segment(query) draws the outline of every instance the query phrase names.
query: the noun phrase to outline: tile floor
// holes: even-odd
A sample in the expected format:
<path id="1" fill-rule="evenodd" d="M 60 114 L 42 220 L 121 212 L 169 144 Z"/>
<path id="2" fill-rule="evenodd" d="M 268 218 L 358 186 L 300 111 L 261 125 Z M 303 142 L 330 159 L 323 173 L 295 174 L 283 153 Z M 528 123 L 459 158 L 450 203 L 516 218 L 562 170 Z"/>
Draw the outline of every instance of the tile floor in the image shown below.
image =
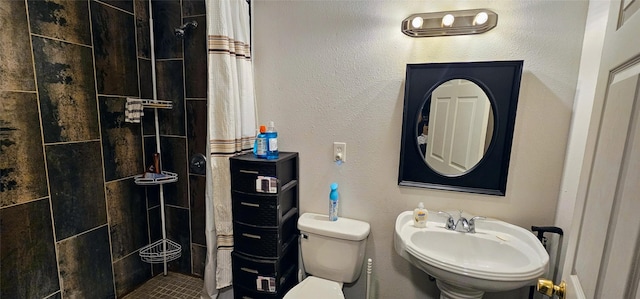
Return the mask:
<path id="1" fill-rule="evenodd" d="M 203 280 L 200 278 L 189 276 L 183 274 L 168 272 L 167 276 L 160 274 L 150 280 L 132 292 L 122 298 L 123 299 L 200 299 L 200 295 L 203 285 Z"/>

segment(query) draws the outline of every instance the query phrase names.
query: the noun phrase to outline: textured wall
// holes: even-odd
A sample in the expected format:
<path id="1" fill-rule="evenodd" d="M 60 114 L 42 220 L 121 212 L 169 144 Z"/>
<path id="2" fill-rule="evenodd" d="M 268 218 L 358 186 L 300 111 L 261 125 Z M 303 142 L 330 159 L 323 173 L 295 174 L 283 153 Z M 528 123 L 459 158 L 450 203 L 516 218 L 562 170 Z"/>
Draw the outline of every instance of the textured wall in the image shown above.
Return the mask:
<path id="1" fill-rule="evenodd" d="M 301 211 L 326 212 L 329 184 L 334 181 L 341 183 L 341 215 L 371 222 L 372 227 L 367 253 L 375 263 L 374 290 L 378 298 L 437 298 L 437 288 L 423 273 L 398 256 L 393 249 L 393 223 L 400 212 L 414 208 L 422 200 L 430 210 L 463 209 L 470 213 L 502 219 L 524 227 L 553 224 L 576 85 L 587 6 L 587 1 L 255 1 L 254 6 L 254 53 L 257 97 L 261 124 L 273 119 L 278 129 L 280 150 L 300 152 Z M 524 60 L 524 69 L 517 115 L 506 196 L 500 197 L 397 186 L 405 70 L 406 63 L 508 60 Z M 497 28 L 480 35 L 432 38 L 409 38 L 400 32 L 400 22 L 412 13 L 483 7 L 491 9 L 499 15 Z M 333 141 L 347 142 L 348 162 L 341 166 L 331 163 Z M 348 298 L 363 298 L 364 278 L 344 289 Z M 486 298 L 523 298 L 523 292 L 488 294 Z"/>
<path id="2" fill-rule="evenodd" d="M 0 36 L 0 268 L 0 298 L 112 298 L 129 292 L 161 270 L 141 261 L 137 253 L 141 247 L 161 237 L 157 188 L 144 188 L 133 183 L 133 176 L 143 171 L 155 149 L 152 117 L 145 117 L 144 125 L 124 123 L 124 106 L 127 96 L 152 98 L 148 0 L 90 1 L 53 0 L 49 1 L 0 1 L 0 22 L 11 33 Z M 187 152 L 204 152 L 206 120 L 200 114 L 206 106 L 206 75 L 201 75 L 205 67 L 200 61 L 206 58 L 204 24 L 204 1 L 173 0 L 154 3 L 154 12 L 160 16 L 155 26 L 164 32 L 156 35 L 160 56 L 158 64 L 158 93 L 161 98 L 174 101 L 175 108 L 160 115 L 164 164 L 165 168 L 179 173 L 180 181 L 167 187 L 167 229 L 169 237 L 183 245 L 183 257 L 170 264 L 170 270 L 201 275 L 204 262 L 204 188 L 202 176 L 188 175 Z M 180 25 L 184 18 L 197 18 L 201 25 L 185 43 L 184 48 L 190 59 L 183 58 L 183 42 L 173 36 L 173 28 Z M 184 75 L 183 68 L 192 70 L 189 76 Z"/>

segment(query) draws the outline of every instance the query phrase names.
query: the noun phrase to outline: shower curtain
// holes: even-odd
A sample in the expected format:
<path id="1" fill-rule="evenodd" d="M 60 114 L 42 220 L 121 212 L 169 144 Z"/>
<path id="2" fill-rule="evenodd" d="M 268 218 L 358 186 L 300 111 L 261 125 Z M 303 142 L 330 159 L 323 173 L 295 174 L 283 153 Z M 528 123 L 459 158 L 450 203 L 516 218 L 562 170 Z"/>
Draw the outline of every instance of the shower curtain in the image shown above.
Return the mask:
<path id="1" fill-rule="evenodd" d="M 208 52 L 208 110 L 209 166 L 207 170 L 206 225 L 207 257 L 204 276 L 205 282 L 203 293 L 203 298 L 217 298 L 217 290 L 231 285 L 231 252 L 233 248 L 229 157 L 252 150 L 256 130 L 256 113 L 250 47 L 250 28 L 249 5 L 245 0 L 206 1 Z"/>

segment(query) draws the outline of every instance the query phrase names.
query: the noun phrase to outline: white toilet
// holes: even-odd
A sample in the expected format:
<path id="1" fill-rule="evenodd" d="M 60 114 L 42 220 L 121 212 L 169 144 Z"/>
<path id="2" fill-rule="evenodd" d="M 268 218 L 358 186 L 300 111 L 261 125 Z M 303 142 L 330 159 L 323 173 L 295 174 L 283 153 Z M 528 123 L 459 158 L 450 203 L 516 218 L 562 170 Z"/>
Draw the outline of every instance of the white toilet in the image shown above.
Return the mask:
<path id="1" fill-rule="evenodd" d="M 327 215 L 305 213 L 299 217 L 297 226 L 301 233 L 301 252 L 304 269 L 310 276 L 291 289 L 284 297 L 284 299 L 345 299 L 342 290 L 343 283 L 351 283 L 357 280 L 360 275 L 364 259 L 366 240 L 370 231 L 370 225 L 366 222 L 340 217 L 335 221 L 330 221 Z"/>

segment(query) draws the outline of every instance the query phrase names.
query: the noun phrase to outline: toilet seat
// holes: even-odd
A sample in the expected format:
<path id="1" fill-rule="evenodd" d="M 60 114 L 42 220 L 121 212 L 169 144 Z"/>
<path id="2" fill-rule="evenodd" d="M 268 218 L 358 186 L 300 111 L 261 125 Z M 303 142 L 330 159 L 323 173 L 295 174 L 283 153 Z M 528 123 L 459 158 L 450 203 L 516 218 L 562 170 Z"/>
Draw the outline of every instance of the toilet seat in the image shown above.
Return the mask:
<path id="1" fill-rule="evenodd" d="M 312 276 L 309 276 L 297 285 L 293 287 L 290 291 L 286 293 L 283 299 L 345 299 L 342 289 L 342 285 L 340 283 Z"/>

